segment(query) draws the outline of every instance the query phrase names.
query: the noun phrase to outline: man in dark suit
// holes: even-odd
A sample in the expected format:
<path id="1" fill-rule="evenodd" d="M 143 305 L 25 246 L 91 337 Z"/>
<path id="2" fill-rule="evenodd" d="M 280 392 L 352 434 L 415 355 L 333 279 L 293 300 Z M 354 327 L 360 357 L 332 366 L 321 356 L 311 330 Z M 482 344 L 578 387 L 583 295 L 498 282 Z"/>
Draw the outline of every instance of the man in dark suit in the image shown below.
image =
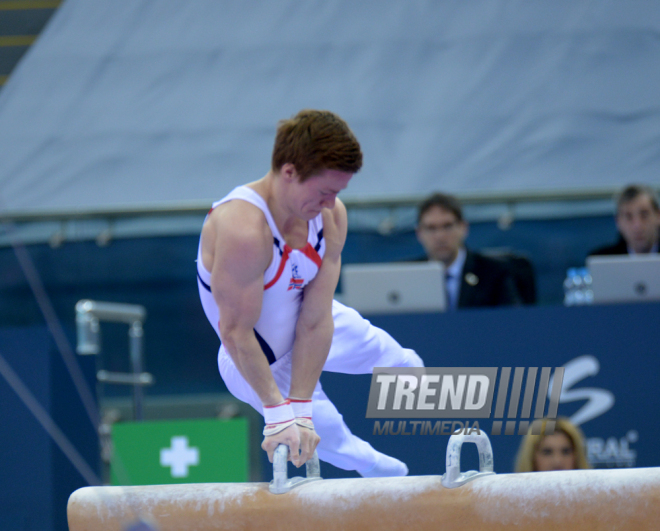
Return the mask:
<path id="1" fill-rule="evenodd" d="M 419 241 L 425 249 L 428 260 L 440 261 L 444 264 L 446 272 L 446 285 L 450 311 L 457 308 L 509 305 L 519 304 L 520 300 L 512 275 L 502 262 L 468 250 L 464 244 L 469 228 L 468 224 L 463 218 L 461 205 L 455 197 L 444 194 L 436 193 L 423 202 L 419 208 L 416 232 Z"/>
<path id="2" fill-rule="evenodd" d="M 615 244 L 601 247 L 590 252 L 589 255 L 616 255 L 659 253 L 660 227 L 660 207 L 657 195 L 653 189 L 644 185 L 628 185 L 617 197 L 616 225 L 620 235 L 619 239 Z"/>

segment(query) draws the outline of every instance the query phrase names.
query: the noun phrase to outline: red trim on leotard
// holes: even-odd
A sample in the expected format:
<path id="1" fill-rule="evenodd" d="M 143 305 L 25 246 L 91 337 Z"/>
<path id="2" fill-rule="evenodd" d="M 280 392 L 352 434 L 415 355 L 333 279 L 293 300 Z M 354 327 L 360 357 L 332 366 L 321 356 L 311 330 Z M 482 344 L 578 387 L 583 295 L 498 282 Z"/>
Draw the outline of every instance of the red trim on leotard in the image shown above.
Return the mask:
<path id="1" fill-rule="evenodd" d="M 319 270 L 322 264 L 322 259 L 316 250 L 312 246 L 308 241 L 306 246 L 301 250 L 305 255 L 316 264 Z"/>
<path id="2" fill-rule="evenodd" d="M 290 253 L 292 252 L 292 248 L 287 244 L 285 244 L 279 267 L 275 276 L 269 283 L 264 286 L 264 290 L 266 290 L 273 286 L 278 280 L 282 274 Z M 322 263 L 322 259 L 318 253 L 308 241 L 306 246 L 300 250 L 303 254 L 313 262 L 320 269 Z"/>
<path id="3" fill-rule="evenodd" d="M 279 267 L 275 276 L 269 283 L 264 286 L 264 290 L 267 290 L 275 284 L 282 274 L 290 253 L 293 250 L 286 244 L 285 244 Z"/>

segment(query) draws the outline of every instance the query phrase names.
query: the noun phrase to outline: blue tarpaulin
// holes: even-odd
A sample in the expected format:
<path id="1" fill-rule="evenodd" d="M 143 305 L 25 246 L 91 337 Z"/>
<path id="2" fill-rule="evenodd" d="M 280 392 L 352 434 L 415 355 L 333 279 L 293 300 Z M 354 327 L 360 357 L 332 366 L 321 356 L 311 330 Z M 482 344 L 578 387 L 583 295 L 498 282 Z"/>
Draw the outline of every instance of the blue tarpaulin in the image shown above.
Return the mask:
<path id="1" fill-rule="evenodd" d="M 268 170 L 276 122 L 304 108 L 328 108 L 346 118 L 364 147 L 365 166 L 342 197 L 352 199 L 403 198 L 441 189 L 456 193 L 586 190 L 618 187 L 633 180 L 660 185 L 660 9 L 655 1 L 483 0 L 410 1 L 284 0 L 278 2 L 213 0 L 132 0 L 128 2 L 66 0 L 0 93 L 0 213 L 166 207 L 216 199 L 238 184 L 260 178 Z"/>

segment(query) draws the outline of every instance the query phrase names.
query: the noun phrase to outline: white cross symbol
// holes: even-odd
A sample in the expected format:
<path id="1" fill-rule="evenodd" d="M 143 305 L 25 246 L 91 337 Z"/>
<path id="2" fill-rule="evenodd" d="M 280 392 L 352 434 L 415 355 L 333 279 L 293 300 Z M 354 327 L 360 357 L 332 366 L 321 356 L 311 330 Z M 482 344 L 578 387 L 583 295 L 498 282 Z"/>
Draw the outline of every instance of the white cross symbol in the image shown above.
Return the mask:
<path id="1" fill-rule="evenodd" d="M 171 473 L 172 477 L 188 477 L 188 466 L 195 466 L 199 464 L 199 449 L 196 447 L 188 448 L 188 438 L 185 436 L 176 436 L 171 438 L 171 448 L 164 448 L 160 450 L 160 463 L 162 467 L 171 466 Z"/>

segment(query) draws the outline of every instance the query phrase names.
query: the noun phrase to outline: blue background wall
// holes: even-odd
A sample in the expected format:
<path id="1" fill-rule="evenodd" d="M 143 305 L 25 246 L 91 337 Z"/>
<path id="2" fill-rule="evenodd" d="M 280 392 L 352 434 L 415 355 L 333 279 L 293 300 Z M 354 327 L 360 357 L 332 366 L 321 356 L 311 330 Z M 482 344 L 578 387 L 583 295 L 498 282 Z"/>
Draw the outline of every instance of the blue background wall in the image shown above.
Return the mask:
<path id="1" fill-rule="evenodd" d="M 195 236 L 121 239 L 112 241 L 107 247 L 99 247 L 93 242 L 64 242 L 61 247 L 54 249 L 47 245 L 31 245 L 28 249 L 60 319 L 73 330 L 75 324 L 74 305 L 82 298 L 139 304 L 146 306 L 148 316 L 145 325 L 145 361 L 147 369 L 155 374 L 156 384 L 148 393 L 213 392 L 225 390 L 218 376 L 215 361 L 219 341 L 204 316 L 198 297 L 194 263 L 199 238 Z M 476 249 L 506 246 L 528 255 L 535 266 L 540 305 L 561 304 L 563 297 L 562 284 L 567 267 L 582 265 L 589 249 L 616 238 L 612 217 L 603 217 L 517 222 L 507 231 L 500 230 L 494 222 L 472 224 L 467 244 Z M 11 248 L 0 248 L 0 326 L 28 326 L 43 323 L 43 318 Z M 344 263 L 407 260 L 419 257 L 423 252 L 411 230 L 384 236 L 371 232 L 350 232 L 343 257 Z M 104 367 L 110 370 L 128 370 L 126 330 L 122 325 L 103 325 Z M 110 394 L 123 391 L 109 388 Z"/>
<path id="2" fill-rule="evenodd" d="M 626 448 L 637 455 L 627 463 L 650 467 L 660 464 L 660 455 L 653 441 L 660 435 L 653 416 L 659 407 L 655 380 L 660 368 L 655 336 L 660 318 L 660 305 L 565 308 L 560 305 L 565 267 L 581 264 L 589 248 L 616 238 L 611 217 L 520 222 L 503 232 L 493 223 L 473 223 L 469 243 L 473 248 L 507 246 L 528 254 L 536 267 L 540 298 L 539 307 L 464 310 L 456 314 L 374 317 L 373 322 L 387 330 L 405 346 L 415 348 L 430 366 L 560 366 L 579 356 L 592 355 L 600 362 L 600 371 L 578 386 L 608 389 L 617 397 L 614 408 L 583 425 L 587 437 L 608 446 L 613 461 L 625 458 Z M 201 310 L 194 273 L 197 236 L 115 240 L 105 248 L 90 242 L 66 242 L 55 250 L 44 244 L 27 247 L 59 317 L 69 331 L 74 329 L 74 304 L 82 297 L 146 305 L 145 344 L 146 369 L 155 375 L 157 385 L 147 390 L 147 395 L 226 392 L 215 365 L 218 341 Z M 91 464 L 98 460 L 98 442 L 62 363 L 44 327 L 42 316 L 11 248 L 0 249 L 0 327 L 22 328 L 0 335 L 0 349 Z M 1 498 L 5 529 L 46 529 L 36 515 L 19 510 L 27 496 L 39 496 L 58 531 L 62 528 L 67 496 L 83 481 L 4 382 L 0 380 L 0 425 L 4 426 L 1 454 L 18 456 L 1 465 L 0 490 L 13 496 Z M 321 381 L 352 429 L 379 449 L 407 460 L 412 474 L 442 474 L 447 436 L 373 436 L 373 421 L 365 418 L 370 377 L 325 374 Z M 345 262 L 411 259 L 422 252 L 411 231 L 386 235 L 351 232 L 346 245 Z M 128 371 L 126 326 L 103 325 L 103 368 Z M 517 436 L 492 437 L 497 472 L 510 472 L 519 440 Z M 78 357 L 91 384 L 97 359 Z M 464 468 L 477 468 L 476 452 L 466 446 Z M 562 403 L 558 413 L 571 416 L 584 402 Z M 352 475 L 324 464 L 323 477 L 343 477 Z M 129 393 L 120 387 L 104 389 L 105 395 Z M 263 459 L 264 480 L 269 479 L 270 466 Z M 30 441 L 30 445 L 16 445 L 16 436 Z M 16 463 L 27 463 L 27 469 L 18 468 Z"/>
<path id="3" fill-rule="evenodd" d="M 74 305 L 81 297 L 146 305 L 148 315 L 145 327 L 145 348 L 146 368 L 156 376 L 156 385 L 148 390 L 149 394 L 220 392 L 226 390 L 217 373 L 215 360 L 218 342 L 201 309 L 194 273 L 198 236 L 123 239 L 112 241 L 108 247 L 99 247 L 91 242 L 66 242 L 55 250 L 46 245 L 29 246 L 28 250 L 52 300 L 57 314 L 67 327 L 74 329 Z M 500 230 L 495 223 L 472 223 L 468 244 L 475 249 L 506 246 L 527 254 L 535 265 L 539 296 L 539 305 L 543 307 L 562 304 L 562 283 L 566 268 L 582 264 L 589 249 L 616 238 L 612 217 L 603 216 L 590 218 L 528 221 L 518 221 L 507 231 Z M 0 326 L 31 326 L 43 324 L 43 318 L 11 248 L 0 249 Z M 343 262 L 386 261 L 413 259 L 423 253 L 413 233 L 408 231 L 385 236 L 372 232 L 350 232 Z M 103 325 L 103 367 L 113 370 L 128 370 L 126 329 L 122 325 Z M 121 388 L 108 388 L 107 393 L 122 393 Z M 457 335 L 449 332 L 447 338 L 452 339 Z"/>
<path id="4" fill-rule="evenodd" d="M 557 367 L 584 356 L 595 357 L 600 367 L 596 373 L 577 382 L 572 389 L 602 389 L 614 393 L 615 401 L 612 408 L 581 426 L 587 439 L 610 440 L 612 462 L 627 449 L 636 452 L 635 466 L 660 466 L 660 450 L 656 443 L 660 434 L 657 413 L 660 403 L 656 390 L 660 364 L 657 340 L 657 326 L 660 321 L 660 303 L 565 308 L 561 307 L 466 310 L 452 314 L 426 314 L 371 317 L 372 323 L 387 330 L 401 343 L 416 350 L 427 366 L 444 367 L 460 366 L 473 367 Z M 374 420 L 365 418 L 371 377 L 338 375 L 323 373 L 322 383 L 327 394 L 331 397 L 353 431 L 378 449 L 404 460 L 413 474 L 444 474 L 444 458 L 448 436 L 407 436 L 373 435 Z M 495 470 L 499 473 L 511 472 L 520 440 L 518 436 L 490 436 L 491 420 L 480 422 L 490 437 L 495 457 Z M 588 399 L 572 402 L 560 401 L 558 414 L 570 417 L 587 404 Z M 470 451 L 466 447 L 467 460 L 463 468 L 477 469 L 476 450 Z M 336 472 L 325 466 L 324 474 L 327 478 Z M 613 463 L 596 466 L 617 466 Z"/>
<path id="5" fill-rule="evenodd" d="M 10 531 L 67 531 L 66 504 L 71 492 L 87 484 L 4 379 L 0 379 L 0 529 Z M 95 429 L 85 412 L 62 360 L 46 328 L 41 326 L 14 329 L 0 328 L 0 353 L 73 445 L 96 473 L 100 474 L 99 444 Z M 89 386 L 94 386 L 94 359 L 78 359 Z"/>

